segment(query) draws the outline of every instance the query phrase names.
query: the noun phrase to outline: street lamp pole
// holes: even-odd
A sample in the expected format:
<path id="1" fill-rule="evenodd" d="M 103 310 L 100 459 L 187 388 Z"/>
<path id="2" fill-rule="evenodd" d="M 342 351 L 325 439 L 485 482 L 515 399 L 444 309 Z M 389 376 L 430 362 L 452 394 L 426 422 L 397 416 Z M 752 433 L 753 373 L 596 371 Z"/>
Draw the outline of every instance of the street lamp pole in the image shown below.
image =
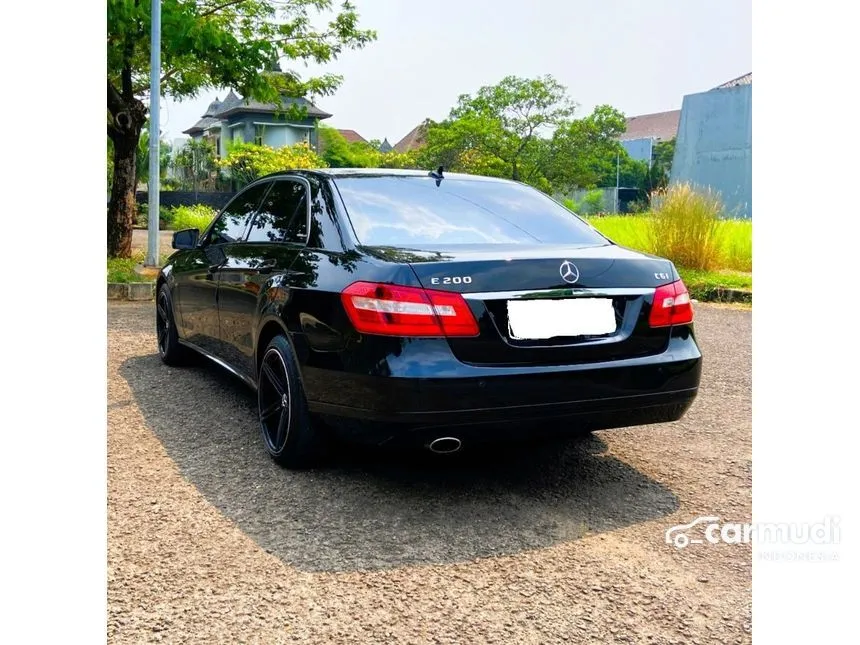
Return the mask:
<path id="1" fill-rule="evenodd" d="M 159 261 L 160 174 L 160 116 L 159 112 L 160 94 L 160 74 L 161 0 L 151 0 L 151 62 L 150 95 L 149 158 L 148 207 L 148 239 L 146 265 L 152 267 L 157 266 Z"/>

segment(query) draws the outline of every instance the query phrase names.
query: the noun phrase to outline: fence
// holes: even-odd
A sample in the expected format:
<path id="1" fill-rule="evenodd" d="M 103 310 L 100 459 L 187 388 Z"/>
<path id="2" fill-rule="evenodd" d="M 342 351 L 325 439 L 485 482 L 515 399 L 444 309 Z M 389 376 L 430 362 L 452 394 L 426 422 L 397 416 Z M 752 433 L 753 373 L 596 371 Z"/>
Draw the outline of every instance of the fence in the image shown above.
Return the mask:
<path id="1" fill-rule="evenodd" d="M 227 203 L 235 194 L 234 192 L 184 191 L 161 191 L 159 199 L 161 207 L 187 206 L 197 204 L 204 204 L 218 210 L 224 207 Z M 136 200 L 138 204 L 144 204 L 148 203 L 148 192 L 139 190 L 136 194 Z"/>

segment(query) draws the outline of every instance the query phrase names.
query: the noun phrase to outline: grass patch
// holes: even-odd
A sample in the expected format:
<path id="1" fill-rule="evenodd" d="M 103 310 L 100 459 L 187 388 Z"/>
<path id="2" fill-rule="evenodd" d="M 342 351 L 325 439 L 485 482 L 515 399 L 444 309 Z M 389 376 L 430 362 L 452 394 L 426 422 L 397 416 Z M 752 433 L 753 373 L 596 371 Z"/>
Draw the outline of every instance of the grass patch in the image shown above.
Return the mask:
<path id="1" fill-rule="evenodd" d="M 661 256 L 652 243 L 650 233 L 650 213 L 642 215 L 617 215 L 586 217 L 585 219 L 600 232 L 619 245 Z M 748 272 L 752 271 L 752 222 L 747 220 L 721 220 L 717 226 L 720 243 L 717 264 L 718 269 Z M 679 266 L 684 266 L 674 258 L 668 257 Z"/>
<path id="2" fill-rule="evenodd" d="M 724 292 L 727 289 L 747 291 L 752 292 L 752 274 L 734 271 L 706 271 L 678 268 L 678 271 L 692 298 L 702 301 L 726 300 Z"/>
<path id="3" fill-rule="evenodd" d="M 135 272 L 135 266 L 140 263 L 133 258 L 108 258 L 107 263 L 107 282 L 120 283 L 138 282 L 144 279 Z"/>
<path id="4" fill-rule="evenodd" d="M 142 251 L 135 251 L 131 258 L 107 258 L 107 283 L 153 282 L 156 277 L 137 273 L 136 267 L 144 263 L 146 254 Z M 163 266 L 171 254 L 163 254 L 160 258 L 159 266 Z"/>

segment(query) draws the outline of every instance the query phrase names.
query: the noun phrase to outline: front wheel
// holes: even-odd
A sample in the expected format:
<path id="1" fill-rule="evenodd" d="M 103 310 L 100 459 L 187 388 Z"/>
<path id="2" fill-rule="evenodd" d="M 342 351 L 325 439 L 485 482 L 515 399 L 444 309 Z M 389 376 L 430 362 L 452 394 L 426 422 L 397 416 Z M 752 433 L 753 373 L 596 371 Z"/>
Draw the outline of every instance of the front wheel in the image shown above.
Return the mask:
<path id="1" fill-rule="evenodd" d="M 323 454 L 323 443 L 320 435 L 312 426 L 305 396 L 292 349 L 284 336 L 280 335 L 272 339 L 266 349 L 259 367 L 258 384 L 258 414 L 263 441 L 268 452 L 277 464 L 292 469 L 299 469 L 311 467 L 319 463 Z"/>
<path id="2" fill-rule="evenodd" d="M 166 284 L 162 284 L 158 292 L 156 302 L 156 330 L 159 355 L 165 364 L 175 366 L 185 364 L 188 359 L 188 350 L 180 344 L 176 326 L 170 291 Z"/>

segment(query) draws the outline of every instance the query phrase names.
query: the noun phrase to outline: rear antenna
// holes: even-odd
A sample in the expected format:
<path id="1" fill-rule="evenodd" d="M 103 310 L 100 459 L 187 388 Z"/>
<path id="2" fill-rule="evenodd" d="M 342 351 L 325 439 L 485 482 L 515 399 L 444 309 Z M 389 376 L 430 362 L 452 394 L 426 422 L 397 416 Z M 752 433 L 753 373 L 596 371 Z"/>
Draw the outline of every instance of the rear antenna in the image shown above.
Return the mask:
<path id="1" fill-rule="evenodd" d="M 428 173 L 430 177 L 434 178 L 436 181 L 436 187 L 440 186 L 442 178 L 444 180 L 443 171 L 443 167 L 444 166 L 440 165 L 435 172 L 431 171 Z"/>

